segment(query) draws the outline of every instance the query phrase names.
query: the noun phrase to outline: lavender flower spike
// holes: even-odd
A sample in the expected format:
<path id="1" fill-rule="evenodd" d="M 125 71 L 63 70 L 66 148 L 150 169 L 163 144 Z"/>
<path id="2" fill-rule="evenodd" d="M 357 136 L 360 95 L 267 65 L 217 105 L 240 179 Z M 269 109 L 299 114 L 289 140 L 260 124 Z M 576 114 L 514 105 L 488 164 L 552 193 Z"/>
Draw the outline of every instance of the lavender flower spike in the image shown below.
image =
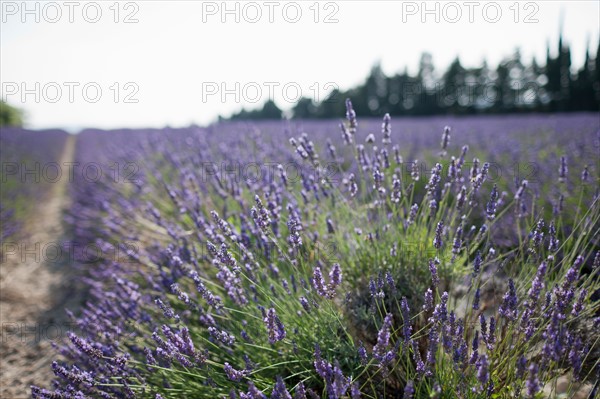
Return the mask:
<path id="1" fill-rule="evenodd" d="M 241 379 L 245 377 L 246 373 L 245 369 L 240 371 L 235 369 L 227 362 L 225 362 L 224 365 L 224 370 L 228 378 L 232 381 L 237 382 L 241 381 Z"/>
<path id="2" fill-rule="evenodd" d="M 263 321 L 266 325 L 268 332 L 269 339 L 269 343 L 273 344 L 284 339 L 286 336 L 286 332 L 284 326 L 277 315 L 274 308 L 269 308 L 267 314 Z"/>
<path id="3" fill-rule="evenodd" d="M 351 135 L 355 134 L 357 129 L 357 125 L 356 114 L 353 108 L 352 103 L 350 99 L 346 99 L 346 117 L 348 121 L 349 125 L 349 129 L 348 130 Z"/>
<path id="4" fill-rule="evenodd" d="M 391 125 L 390 121 L 391 121 L 390 115 L 387 113 L 383 116 L 382 131 L 383 137 L 382 142 L 385 146 L 391 144 Z"/>
<path id="5" fill-rule="evenodd" d="M 433 244 L 436 249 L 440 249 L 441 248 L 443 243 L 442 239 L 442 235 L 444 224 L 440 221 L 437 225 L 435 231 L 435 236 L 433 242 Z"/>
<path id="6" fill-rule="evenodd" d="M 445 126 L 444 129 L 442 137 L 441 146 L 442 150 L 446 150 L 449 143 L 450 137 L 450 133 L 451 129 L 449 126 Z"/>
<path id="7" fill-rule="evenodd" d="M 431 275 L 432 283 L 433 287 L 437 288 L 440 282 L 438 274 L 436 265 L 439 264 L 439 260 L 435 259 L 430 259 L 429 262 L 429 268 Z"/>
<path id="8" fill-rule="evenodd" d="M 560 160 L 559 175 L 559 181 L 562 182 L 566 181 L 566 177 L 568 170 L 567 164 L 567 160 L 566 156 L 561 156 Z"/>

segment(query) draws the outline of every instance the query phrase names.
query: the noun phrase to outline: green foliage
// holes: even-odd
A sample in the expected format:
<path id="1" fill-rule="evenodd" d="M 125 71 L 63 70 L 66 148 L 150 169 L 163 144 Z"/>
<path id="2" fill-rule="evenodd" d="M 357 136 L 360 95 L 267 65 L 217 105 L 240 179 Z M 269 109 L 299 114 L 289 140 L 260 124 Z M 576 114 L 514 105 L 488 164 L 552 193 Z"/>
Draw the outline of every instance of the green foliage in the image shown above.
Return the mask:
<path id="1" fill-rule="evenodd" d="M 23 125 L 23 111 L 16 108 L 10 105 L 4 101 L 0 99 L 0 126 L 12 126 L 19 127 Z"/>

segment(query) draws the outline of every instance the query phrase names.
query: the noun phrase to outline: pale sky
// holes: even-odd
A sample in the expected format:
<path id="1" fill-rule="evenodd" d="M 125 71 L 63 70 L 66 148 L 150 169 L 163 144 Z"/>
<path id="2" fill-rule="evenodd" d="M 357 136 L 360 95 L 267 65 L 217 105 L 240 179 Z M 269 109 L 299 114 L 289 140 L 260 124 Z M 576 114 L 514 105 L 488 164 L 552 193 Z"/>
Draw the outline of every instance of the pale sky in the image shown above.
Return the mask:
<path id="1" fill-rule="evenodd" d="M 22 1 L 1 1 L 0 72 L 2 98 L 26 111 L 28 128 L 60 127 L 75 130 L 84 126 L 105 128 L 182 126 L 211 123 L 220 114 L 226 116 L 241 109 L 261 106 L 272 94 L 280 108 L 289 109 L 298 95 L 321 98 L 333 87 L 347 89 L 363 81 L 374 63 L 379 60 L 388 75 L 406 67 L 415 72 L 421 52 L 429 51 L 438 70 L 443 70 L 457 54 L 465 66 L 479 66 L 484 58 L 493 66 L 519 46 L 527 64 L 533 56 L 543 65 L 548 41 L 555 52 L 562 9 L 564 40 L 571 45 L 573 66 L 582 66 L 586 44 L 594 55 L 600 34 L 600 1 L 455 1 L 296 1 L 215 1 L 153 1 L 48 2 L 28 1 L 24 10 Z"/>

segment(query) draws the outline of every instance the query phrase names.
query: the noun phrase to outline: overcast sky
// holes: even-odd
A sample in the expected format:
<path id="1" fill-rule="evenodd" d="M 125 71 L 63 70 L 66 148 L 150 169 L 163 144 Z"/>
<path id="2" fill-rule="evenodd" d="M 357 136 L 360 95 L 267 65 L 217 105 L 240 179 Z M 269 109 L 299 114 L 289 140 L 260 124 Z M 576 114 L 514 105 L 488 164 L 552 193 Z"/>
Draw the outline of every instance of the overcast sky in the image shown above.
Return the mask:
<path id="1" fill-rule="evenodd" d="M 519 46 L 527 64 L 534 57 L 544 64 L 547 40 L 555 52 L 562 11 L 564 39 L 571 45 L 573 66 L 580 67 L 587 44 L 595 54 L 599 37 L 600 1 L 458 1 L 454 2 L 366 1 L 279 1 L 235 2 L 165 1 L 27 2 L 27 9 L 18 1 L 2 1 L 0 72 L 2 98 L 26 111 L 28 128 L 64 127 L 72 130 L 83 127 L 155 127 L 210 123 L 219 115 L 228 115 L 242 108 L 258 107 L 272 95 L 279 106 L 288 110 L 299 95 L 319 99 L 334 87 L 346 89 L 363 81 L 374 63 L 379 60 L 386 74 L 398 72 L 406 66 L 414 73 L 422 51 L 430 51 L 437 69 L 442 70 L 458 55 L 465 66 L 479 66 L 484 58 L 493 66 Z"/>

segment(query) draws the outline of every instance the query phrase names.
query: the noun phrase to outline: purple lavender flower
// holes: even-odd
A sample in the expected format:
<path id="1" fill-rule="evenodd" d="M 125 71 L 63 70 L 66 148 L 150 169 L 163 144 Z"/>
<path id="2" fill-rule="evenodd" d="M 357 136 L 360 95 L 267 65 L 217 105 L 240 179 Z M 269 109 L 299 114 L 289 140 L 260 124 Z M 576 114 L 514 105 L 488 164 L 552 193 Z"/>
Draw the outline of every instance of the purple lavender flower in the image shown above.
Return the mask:
<path id="1" fill-rule="evenodd" d="M 413 351 L 413 356 L 416 366 L 416 371 L 419 376 L 423 376 L 427 373 L 427 369 L 425 364 L 422 360 L 417 341 L 413 340 L 411 340 Z"/>
<path id="2" fill-rule="evenodd" d="M 441 146 L 442 150 L 445 152 L 449 143 L 450 137 L 450 133 L 451 129 L 449 126 L 445 126 L 444 129 L 442 137 Z"/>
<path id="3" fill-rule="evenodd" d="M 353 143 L 353 137 L 350 133 L 349 131 L 343 123 L 340 123 L 339 125 L 342 135 L 343 140 L 346 145 Z"/>
<path id="4" fill-rule="evenodd" d="M 259 196 L 255 194 L 255 199 L 256 207 L 252 207 L 251 211 L 251 215 L 255 222 L 263 231 L 267 231 L 268 228 L 271 224 L 271 220 L 269 216 L 269 212 L 264 206 Z"/>
<path id="5" fill-rule="evenodd" d="M 538 248 L 542 242 L 544 236 L 543 229 L 545 225 L 543 219 L 540 219 L 537 223 L 535 228 L 531 235 L 531 237 L 533 244 L 534 248 Z"/>
<path id="6" fill-rule="evenodd" d="M 523 180 L 517 191 L 515 195 L 515 200 L 518 201 L 522 199 L 524 192 L 525 194 L 525 189 L 526 189 L 528 185 L 528 181 L 527 180 Z"/>
<path id="7" fill-rule="evenodd" d="M 477 364 L 476 363 L 479 357 L 478 351 L 479 345 L 479 331 L 475 329 L 474 337 L 472 343 L 472 354 L 469 363 L 473 364 Z"/>
<path id="8" fill-rule="evenodd" d="M 429 213 L 432 218 L 434 217 L 436 212 L 438 208 L 437 202 L 435 199 L 431 199 L 429 202 L 429 208 L 430 212 Z"/>
<path id="9" fill-rule="evenodd" d="M 517 306 L 518 300 L 513 280 L 509 278 L 509 290 L 504 294 L 502 303 L 499 309 L 499 314 L 506 318 L 510 320 L 516 319 L 517 311 Z"/>
<path id="10" fill-rule="evenodd" d="M 396 292 L 396 287 L 395 283 L 394 278 L 390 272 L 386 272 L 386 280 L 387 284 L 393 294 L 394 293 Z"/>
<path id="11" fill-rule="evenodd" d="M 54 360 L 52 363 L 52 369 L 56 376 L 58 376 L 64 379 L 75 386 L 82 385 L 86 387 L 90 387 L 94 384 L 94 380 L 92 374 L 86 371 L 81 370 L 75 366 L 71 366 L 70 370 L 65 367 L 61 366 Z"/>
<path id="12" fill-rule="evenodd" d="M 300 302 L 302 306 L 307 313 L 310 313 L 310 308 L 308 300 L 304 297 L 302 297 L 304 296 L 300 297 Z"/>
<path id="13" fill-rule="evenodd" d="M 332 265 L 332 269 L 329 274 L 330 281 L 328 289 L 333 296 L 337 287 L 341 284 L 342 278 L 341 267 L 339 263 L 335 263 Z"/>
<path id="14" fill-rule="evenodd" d="M 582 360 L 585 355 L 583 345 L 581 339 L 578 337 L 574 339 L 574 340 L 569 351 L 568 358 L 570 364 L 573 370 L 573 374 L 576 379 L 580 379 L 580 373 L 582 364 Z"/>
<path id="15" fill-rule="evenodd" d="M 568 172 L 567 161 L 567 160 L 566 156 L 561 156 L 560 160 L 559 175 L 559 182 L 562 182 L 566 181 L 566 176 Z"/>
<path id="16" fill-rule="evenodd" d="M 353 137 L 355 134 L 357 129 L 357 125 L 356 114 L 352 106 L 352 103 L 350 99 L 346 99 L 346 117 L 348 121 L 349 125 L 349 132 Z"/>
<path id="17" fill-rule="evenodd" d="M 315 344 L 314 361 L 314 365 L 315 369 L 320 376 L 325 379 L 330 373 L 331 369 L 331 365 L 322 358 L 320 347 L 316 342 Z"/>
<path id="18" fill-rule="evenodd" d="M 242 380 L 246 375 L 246 371 L 244 370 L 237 370 L 232 367 L 228 362 L 224 362 L 224 369 L 225 373 L 230 380 L 236 382 L 238 382 Z"/>
<path id="19" fill-rule="evenodd" d="M 440 281 L 437 273 L 437 269 L 436 265 L 439 264 L 439 260 L 437 258 L 435 259 L 429 259 L 429 268 L 431 275 L 432 282 L 432 286 L 436 288 L 438 287 Z"/>
<path id="20" fill-rule="evenodd" d="M 447 318 L 447 302 L 449 297 L 448 292 L 444 292 L 441 297 L 441 302 L 437 305 L 436 305 L 433 313 L 429 320 L 433 323 L 443 323 Z"/>
<path id="21" fill-rule="evenodd" d="M 380 366 L 385 366 L 384 361 L 386 358 L 387 349 L 389 345 L 390 335 L 390 331 L 392 323 L 392 315 L 393 314 L 389 313 L 385 316 L 383 324 L 381 328 L 378 333 L 377 342 L 373 349 L 373 357 L 380 362 Z"/>
<path id="22" fill-rule="evenodd" d="M 322 296 L 327 296 L 328 294 L 326 287 L 326 283 L 323 277 L 322 272 L 319 266 L 316 266 L 313 271 L 313 280 L 312 278 L 313 285 L 318 294 Z"/>
<path id="23" fill-rule="evenodd" d="M 536 394 L 540 388 L 540 383 L 538 377 L 538 367 L 534 362 L 529 366 L 528 373 L 528 377 L 526 381 L 526 392 L 528 397 L 534 398 Z"/>
<path id="24" fill-rule="evenodd" d="M 341 284 L 342 278 L 341 266 L 337 263 L 332 264 L 332 269 L 329 274 L 329 284 L 326 283 L 323 277 L 322 272 L 319 266 L 316 266 L 313 271 L 313 277 L 312 281 L 315 289 L 319 295 L 324 296 L 331 299 L 335 297 L 337 287 Z"/>
<path id="25" fill-rule="evenodd" d="M 411 177 L 414 181 L 418 181 L 420 178 L 420 172 L 418 162 L 418 160 L 415 160 L 411 165 Z"/>
<path id="26" fill-rule="evenodd" d="M 577 317 L 580 314 L 584 307 L 584 302 L 587 295 L 587 291 L 586 289 L 582 289 L 578 298 L 578 299 L 573 306 L 572 312 L 571 312 L 573 316 Z"/>
<path id="27" fill-rule="evenodd" d="M 396 204 L 400 202 L 402 194 L 401 187 L 401 182 L 397 175 L 395 173 L 392 178 L 392 190 L 390 196 L 390 200 L 394 203 Z"/>
<path id="28" fill-rule="evenodd" d="M 417 204 L 413 204 L 410 209 L 408 218 L 407 219 L 407 225 L 411 225 L 415 221 L 417 214 L 419 208 Z"/>
<path id="29" fill-rule="evenodd" d="M 218 308 L 222 307 L 221 300 L 218 296 L 216 296 L 209 290 L 205 286 L 200 277 L 196 271 L 191 271 L 189 274 L 193 280 L 196 286 L 197 290 L 206 301 L 211 306 Z"/>
<path id="30" fill-rule="evenodd" d="M 286 332 L 284 326 L 277 315 L 274 308 L 269 308 L 266 316 L 263 321 L 266 325 L 268 333 L 269 339 L 269 343 L 273 344 L 284 339 L 286 336 Z"/>
<path id="31" fill-rule="evenodd" d="M 440 163 L 436 163 L 436 165 L 432 168 L 431 173 L 430 179 L 427 185 L 426 186 L 427 192 L 428 190 L 428 195 L 433 196 L 435 193 L 441 180 L 441 176 L 442 166 Z"/>
<path id="32" fill-rule="evenodd" d="M 235 337 L 224 330 L 220 331 L 214 327 L 208 327 L 208 331 L 211 336 L 217 340 L 223 343 L 223 344 L 231 346 L 235 343 Z"/>
<path id="33" fill-rule="evenodd" d="M 453 243 L 452 252 L 452 253 L 456 255 L 459 254 L 462 246 L 462 239 L 463 229 L 462 224 L 457 227 Z"/>
<path id="34" fill-rule="evenodd" d="M 368 362 L 368 357 L 367 352 L 364 346 L 362 341 L 359 341 L 358 353 L 360 361 L 362 365 L 366 365 Z"/>
<path id="35" fill-rule="evenodd" d="M 463 186 L 465 185 L 461 186 L 459 193 L 457 197 L 457 209 L 460 210 L 462 209 L 466 201 L 467 197 L 467 190 L 465 186 Z"/>
<path id="36" fill-rule="evenodd" d="M 342 399 L 345 395 L 347 391 L 350 386 L 351 379 L 344 376 L 337 360 L 334 362 L 333 375 L 329 375 L 326 380 L 327 384 L 327 388 L 328 394 L 330 398 L 338 399 Z"/>
<path id="37" fill-rule="evenodd" d="M 559 241 L 556 236 L 556 228 L 554 222 L 555 221 L 551 221 L 549 228 L 549 238 L 548 251 L 551 252 L 556 252 L 558 249 Z"/>
<path id="38" fill-rule="evenodd" d="M 422 307 L 424 311 L 429 311 L 433 309 L 433 293 L 431 289 L 432 288 L 428 288 L 424 296 L 424 303 L 423 307 Z"/>
<path id="39" fill-rule="evenodd" d="M 248 381 L 248 393 L 245 399 L 267 399 L 266 395 L 256 387 L 252 381 Z"/>
<path id="40" fill-rule="evenodd" d="M 477 369 L 477 377 L 479 381 L 483 388 L 488 382 L 489 380 L 489 367 L 487 357 L 485 354 L 480 357 L 479 358 L 476 365 Z"/>
<path id="41" fill-rule="evenodd" d="M 529 297 L 531 306 L 536 306 L 541 291 L 544 287 L 544 277 L 547 269 L 547 265 L 544 260 L 539 266 L 535 277 L 531 287 L 528 292 Z"/>
<path id="42" fill-rule="evenodd" d="M 479 317 L 480 323 L 480 329 L 482 338 L 485 343 L 487 340 L 487 333 L 488 335 L 487 328 L 487 321 L 484 314 L 482 312 Z"/>
<path id="43" fill-rule="evenodd" d="M 480 161 L 478 158 L 474 158 L 472 164 L 472 166 L 470 172 L 470 178 L 471 182 L 474 182 L 476 178 L 479 173 L 479 165 Z"/>
<path id="44" fill-rule="evenodd" d="M 292 399 L 292 397 L 288 391 L 283 380 L 280 376 L 276 376 L 276 383 L 273 390 L 271 395 L 271 399 Z"/>
<path id="45" fill-rule="evenodd" d="M 383 118 L 382 129 L 382 133 L 383 137 L 382 142 L 385 146 L 391 144 L 391 121 L 390 114 L 386 113 Z"/>
<path id="46" fill-rule="evenodd" d="M 497 207 L 497 203 L 498 195 L 497 186 L 498 185 L 494 184 L 490 195 L 490 198 L 486 206 L 486 211 L 487 219 L 490 220 L 494 220 L 496 215 Z"/>
<path id="47" fill-rule="evenodd" d="M 442 238 L 442 234 L 444 225 L 442 221 L 438 222 L 435 231 L 435 236 L 433 242 L 434 247 L 439 250 L 442 246 L 443 243 Z"/>
<path id="48" fill-rule="evenodd" d="M 385 148 L 384 148 L 380 150 L 381 157 L 383 157 L 383 160 L 382 165 L 383 169 L 389 169 L 390 167 L 390 162 L 388 150 Z"/>
<path id="49" fill-rule="evenodd" d="M 448 177 L 449 181 L 454 182 L 458 180 L 458 170 L 456 166 L 456 160 L 454 156 L 452 156 L 450 160 L 450 163 L 448 171 Z"/>
<path id="50" fill-rule="evenodd" d="M 361 397 L 360 387 L 359 387 L 357 383 L 353 383 L 351 386 L 350 391 L 351 389 L 351 399 L 360 399 Z"/>
<path id="51" fill-rule="evenodd" d="M 487 335 L 487 339 L 486 342 L 487 346 L 490 351 L 492 350 L 495 343 L 496 319 L 493 315 L 490 318 L 489 331 Z"/>
<path id="52" fill-rule="evenodd" d="M 179 315 L 175 314 L 172 308 L 169 306 L 163 303 L 161 299 L 157 298 L 156 297 L 155 302 L 163 312 L 165 317 L 170 318 L 168 319 L 173 319 L 178 322 L 180 318 Z"/>
<path id="53" fill-rule="evenodd" d="M 518 375 L 523 376 L 525 373 L 526 372 L 527 360 L 525 357 L 526 356 L 521 355 L 517 361 L 516 366 L 516 375 Z"/>
<path id="54" fill-rule="evenodd" d="M 584 184 L 588 182 L 589 180 L 589 165 L 585 165 L 583 170 L 581 174 L 581 180 Z"/>
<path id="55" fill-rule="evenodd" d="M 480 296 L 480 288 L 478 287 L 475 292 L 474 297 L 474 299 L 472 307 L 473 310 L 479 310 Z"/>
<path id="56" fill-rule="evenodd" d="M 415 392 L 413 380 L 408 380 L 405 386 L 403 394 L 403 399 L 412 399 Z"/>
<path id="57" fill-rule="evenodd" d="M 96 348 L 87 341 L 77 336 L 73 333 L 69 331 L 67 334 L 71 342 L 82 352 L 86 354 L 92 358 L 100 359 L 103 355 L 100 349 Z"/>
<path id="58" fill-rule="evenodd" d="M 462 167 L 464 164 L 466 155 L 468 151 L 469 147 L 468 145 L 464 145 L 461 150 L 461 154 L 457 163 L 457 167 L 459 170 L 459 174 Z"/>
<path id="59" fill-rule="evenodd" d="M 295 391 L 294 398 L 295 399 L 307 399 L 306 396 L 306 391 L 303 383 L 301 382 L 300 381 Z"/>
<path id="60" fill-rule="evenodd" d="M 407 299 L 404 296 L 401 301 L 401 310 L 403 321 L 403 332 L 404 340 L 405 344 L 408 344 L 412 331 L 412 327 L 410 321 L 410 311 Z"/>
<path id="61" fill-rule="evenodd" d="M 480 271 L 483 260 L 480 251 L 477 251 L 475 257 L 473 265 L 473 272 L 472 274 L 473 278 L 476 278 Z"/>
<path id="62" fill-rule="evenodd" d="M 354 174 L 350 173 L 348 177 L 343 180 L 344 185 L 348 187 L 349 193 L 352 198 L 356 196 L 358 192 L 358 186 L 356 182 L 356 178 Z"/>
<path id="63" fill-rule="evenodd" d="M 427 374 L 432 375 L 431 367 L 435 364 L 436 360 L 436 356 L 439 342 L 439 335 L 438 326 L 434 326 L 429 330 L 428 343 L 428 347 L 426 357 L 426 362 L 429 367 Z"/>
<path id="64" fill-rule="evenodd" d="M 395 162 L 399 165 L 403 163 L 403 160 L 400 154 L 400 149 L 398 145 L 394 145 L 393 147 L 394 155 Z"/>

